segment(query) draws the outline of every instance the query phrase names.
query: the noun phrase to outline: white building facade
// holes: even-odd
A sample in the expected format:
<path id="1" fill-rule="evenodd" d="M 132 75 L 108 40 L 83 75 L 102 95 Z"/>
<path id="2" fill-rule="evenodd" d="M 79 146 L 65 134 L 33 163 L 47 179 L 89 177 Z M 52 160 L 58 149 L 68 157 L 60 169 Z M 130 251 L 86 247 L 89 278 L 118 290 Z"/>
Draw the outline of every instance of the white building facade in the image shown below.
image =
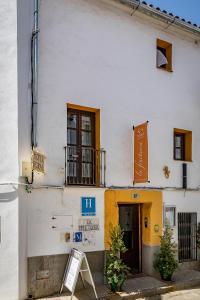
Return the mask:
<path id="1" fill-rule="evenodd" d="M 7 184 L 10 182 L 17 182 L 19 174 L 18 169 L 18 102 L 17 94 L 18 90 L 17 85 L 17 11 L 16 2 L 11 0 L 12 1 L 2 1 L 0 9 L 0 20 L 1 24 L 0 35 L 0 62 L 1 74 L 0 91 L 1 99 L 0 106 L 1 128 L 1 145 L 0 150 L 1 164 L 0 171 L 1 175 L 0 196 L 0 299 L 14 299 L 19 293 L 19 260 L 19 246 L 18 242 L 19 236 L 18 224 L 19 214 L 19 200 L 17 187 Z"/>
<path id="2" fill-rule="evenodd" d="M 15 202 L 21 209 L 15 208 L 16 219 L 20 216 L 20 237 L 16 239 L 15 244 L 21 242 L 20 258 L 24 269 L 19 272 L 20 292 L 19 299 L 24 299 L 27 295 L 35 297 L 50 295 L 59 291 L 68 254 L 73 247 L 86 251 L 95 281 L 99 283 L 103 281 L 105 250 L 109 249 L 109 224 L 121 224 L 124 229 L 128 255 L 124 258 L 134 272 L 154 273 L 152 265 L 154 254 L 159 246 L 159 237 L 162 233 L 164 218 L 168 217 L 173 228 L 175 240 L 178 244 L 177 257 L 183 267 L 196 267 L 197 261 L 196 233 L 200 210 L 199 202 L 200 168 L 200 138 L 198 130 L 200 117 L 199 96 L 199 75 L 200 63 L 199 28 L 137 1 L 83 0 L 67 1 L 41 0 L 39 4 L 39 30 L 35 33 L 39 36 L 37 113 L 35 119 L 31 118 L 31 62 L 30 45 L 33 23 L 34 2 L 18 1 L 18 11 L 21 17 L 18 23 L 18 75 L 19 89 L 18 98 L 19 126 L 13 136 L 19 136 L 19 168 L 16 166 L 16 178 L 4 178 L 7 180 L 28 183 L 24 178 L 28 174 L 29 186 L 19 185 L 19 190 Z M 133 183 L 134 147 L 134 127 L 148 121 L 148 181 L 141 183 Z M 34 179 L 24 166 L 30 166 L 32 152 L 30 135 L 32 127 L 36 131 L 34 150 L 45 156 L 44 173 L 34 171 Z M 187 249 L 181 246 L 181 231 L 189 225 L 193 229 L 187 232 Z M 168 62 L 158 66 L 158 49 Z M 1 252 L 7 247 L 2 228 Z M 17 297 L 7 296 L 2 286 L 5 299 L 17 299 Z M 0 204 L 7 211 L 12 204 Z M 1 219 L 9 222 L 8 217 L 2 214 Z"/>

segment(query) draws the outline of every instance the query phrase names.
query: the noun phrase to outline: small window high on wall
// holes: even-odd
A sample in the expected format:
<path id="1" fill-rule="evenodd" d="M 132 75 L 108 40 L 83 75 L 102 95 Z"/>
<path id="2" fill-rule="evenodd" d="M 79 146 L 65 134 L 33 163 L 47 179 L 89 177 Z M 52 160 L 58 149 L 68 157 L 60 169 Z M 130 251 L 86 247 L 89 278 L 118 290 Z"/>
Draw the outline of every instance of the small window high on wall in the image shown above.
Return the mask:
<path id="1" fill-rule="evenodd" d="M 174 131 L 174 158 L 175 160 L 188 161 L 192 161 L 192 131 L 180 129 L 175 128 Z"/>
<path id="2" fill-rule="evenodd" d="M 157 54 L 156 58 L 157 64 L 157 68 L 159 68 L 165 70 L 169 72 L 172 72 L 172 44 L 162 40 L 158 39 L 157 40 Z"/>

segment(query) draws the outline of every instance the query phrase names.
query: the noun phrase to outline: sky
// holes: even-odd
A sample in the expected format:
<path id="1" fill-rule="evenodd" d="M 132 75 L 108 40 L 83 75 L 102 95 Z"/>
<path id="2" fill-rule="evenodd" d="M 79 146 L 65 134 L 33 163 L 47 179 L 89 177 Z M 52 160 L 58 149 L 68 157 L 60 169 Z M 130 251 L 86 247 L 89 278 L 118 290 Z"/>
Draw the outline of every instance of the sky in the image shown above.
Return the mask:
<path id="1" fill-rule="evenodd" d="M 159 8 L 164 9 L 168 12 L 172 12 L 175 15 L 179 15 L 177 16 L 182 17 L 187 21 L 191 21 L 192 23 L 196 23 L 199 27 L 200 25 L 200 0 L 146 0 L 147 3 L 150 4 L 152 3 L 155 7 L 161 7 Z"/>

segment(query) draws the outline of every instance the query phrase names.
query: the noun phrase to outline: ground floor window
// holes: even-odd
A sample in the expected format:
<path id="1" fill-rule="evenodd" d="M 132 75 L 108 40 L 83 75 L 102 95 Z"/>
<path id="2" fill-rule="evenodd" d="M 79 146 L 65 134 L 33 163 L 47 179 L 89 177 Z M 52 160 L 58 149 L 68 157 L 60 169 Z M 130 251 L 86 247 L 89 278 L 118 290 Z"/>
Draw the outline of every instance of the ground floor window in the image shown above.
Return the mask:
<path id="1" fill-rule="evenodd" d="M 179 262 L 191 261 L 197 259 L 197 213 L 178 213 L 178 254 Z"/>
<path id="2" fill-rule="evenodd" d="M 171 228 L 175 227 L 176 225 L 176 207 L 174 206 L 165 206 L 164 209 L 164 221 L 165 225 L 168 224 L 169 224 Z"/>

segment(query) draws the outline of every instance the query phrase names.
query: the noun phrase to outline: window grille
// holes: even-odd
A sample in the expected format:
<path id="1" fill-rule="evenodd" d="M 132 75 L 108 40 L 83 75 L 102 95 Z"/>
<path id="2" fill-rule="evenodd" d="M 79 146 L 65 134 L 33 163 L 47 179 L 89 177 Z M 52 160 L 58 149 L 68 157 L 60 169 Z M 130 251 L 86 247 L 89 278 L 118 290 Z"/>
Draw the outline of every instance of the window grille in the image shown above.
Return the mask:
<path id="1" fill-rule="evenodd" d="M 197 213 L 178 213 L 178 252 L 179 262 L 184 262 L 188 261 L 197 260 Z"/>

